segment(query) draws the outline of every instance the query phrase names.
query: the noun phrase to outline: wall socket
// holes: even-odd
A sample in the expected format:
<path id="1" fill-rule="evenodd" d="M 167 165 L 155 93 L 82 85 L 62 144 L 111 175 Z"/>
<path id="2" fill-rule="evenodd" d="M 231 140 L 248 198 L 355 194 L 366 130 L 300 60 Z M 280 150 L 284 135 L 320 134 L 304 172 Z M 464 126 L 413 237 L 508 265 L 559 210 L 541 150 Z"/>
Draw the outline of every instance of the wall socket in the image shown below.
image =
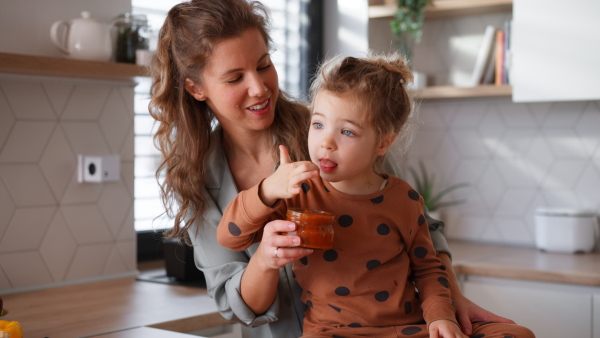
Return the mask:
<path id="1" fill-rule="evenodd" d="M 104 156 L 98 156 L 78 155 L 78 183 L 98 183 L 114 181 L 118 181 L 120 178 L 120 158 L 118 155 Z"/>

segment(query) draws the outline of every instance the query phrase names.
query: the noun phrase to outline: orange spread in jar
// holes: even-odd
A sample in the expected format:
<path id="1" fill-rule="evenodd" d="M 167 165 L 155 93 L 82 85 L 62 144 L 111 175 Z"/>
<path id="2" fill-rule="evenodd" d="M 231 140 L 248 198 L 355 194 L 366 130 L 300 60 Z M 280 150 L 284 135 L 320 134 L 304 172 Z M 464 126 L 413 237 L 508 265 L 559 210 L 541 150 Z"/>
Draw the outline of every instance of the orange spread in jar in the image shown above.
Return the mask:
<path id="1" fill-rule="evenodd" d="M 287 234 L 299 236 L 302 240 L 302 247 L 314 249 L 331 249 L 333 246 L 333 240 L 334 232 L 333 227 L 334 215 L 328 212 L 316 210 L 288 208 L 286 215 L 288 220 L 295 222 L 297 226 L 296 231 Z"/>

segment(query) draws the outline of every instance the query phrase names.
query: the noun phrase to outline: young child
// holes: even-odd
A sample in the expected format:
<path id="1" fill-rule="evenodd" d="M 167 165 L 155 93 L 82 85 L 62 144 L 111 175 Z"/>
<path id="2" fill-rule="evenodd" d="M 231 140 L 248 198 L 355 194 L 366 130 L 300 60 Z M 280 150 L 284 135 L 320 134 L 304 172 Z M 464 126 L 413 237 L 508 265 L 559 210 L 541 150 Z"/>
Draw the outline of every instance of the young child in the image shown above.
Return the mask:
<path id="1" fill-rule="evenodd" d="M 303 333 L 305 337 L 358 336 L 387 337 L 464 337 L 457 323 L 449 289 L 448 276 L 432 245 L 423 211 L 423 198 L 402 179 L 384 173 L 379 170 L 382 159 L 398 135 L 402 136 L 412 109 L 412 103 L 406 90 L 412 76 L 403 58 L 395 54 L 387 56 L 335 58 L 324 64 L 311 88 L 312 116 L 308 139 L 311 162 L 290 162 L 286 147 L 280 146 L 280 166 L 273 174 L 251 189 L 241 192 L 225 211 L 217 232 L 219 243 L 234 250 L 243 250 L 261 239 L 263 225 L 271 219 L 285 219 L 287 207 L 325 210 L 336 215 L 334 247 L 328 250 L 318 250 L 294 263 L 295 276 L 303 291 L 302 300 L 307 306 L 304 319 Z"/>

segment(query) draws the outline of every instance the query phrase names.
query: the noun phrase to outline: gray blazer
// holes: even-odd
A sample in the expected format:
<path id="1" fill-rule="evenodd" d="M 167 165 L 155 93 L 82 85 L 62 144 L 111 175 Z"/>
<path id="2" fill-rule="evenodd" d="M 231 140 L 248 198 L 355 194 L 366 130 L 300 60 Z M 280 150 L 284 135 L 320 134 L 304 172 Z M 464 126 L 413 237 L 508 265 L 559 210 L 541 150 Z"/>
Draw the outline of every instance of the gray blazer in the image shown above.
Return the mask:
<path id="1" fill-rule="evenodd" d="M 295 338 L 302 335 L 302 324 L 305 305 L 300 301 L 301 289 L 293 278 L 291 264 L 280 269 L 277 295 L 272 305 L 265 314 L 257 316 L 247 306 L 241 297 L 240 290 L 241 279 L 250 258 L 255 252 L 259 244 L 255 244 L 245 251 L 233 251 L 219 245 L 216 239 L 216 230 L 225 208 L 238 193 L 222 148 L 220 132 L 213 133 L 214 148 L 209 156 L 204 193 L 208 204 L 206 212 L 202 215 L 201 220 L 190 228 L 189 234 L 194 247 L 195 264 L 205 275 L 208 294 L 214 299 L 218 309 L 224 318 L 245 324 L 242 330 L 243 338 Z M 432 239 L 437 251 L 449 252 L 446 240 L 441 233 L 444 223 L 428 218 Z M 386 171 L 399 177 L 400 171 L 394 159 L 389 158 L 386 162 Z"/>

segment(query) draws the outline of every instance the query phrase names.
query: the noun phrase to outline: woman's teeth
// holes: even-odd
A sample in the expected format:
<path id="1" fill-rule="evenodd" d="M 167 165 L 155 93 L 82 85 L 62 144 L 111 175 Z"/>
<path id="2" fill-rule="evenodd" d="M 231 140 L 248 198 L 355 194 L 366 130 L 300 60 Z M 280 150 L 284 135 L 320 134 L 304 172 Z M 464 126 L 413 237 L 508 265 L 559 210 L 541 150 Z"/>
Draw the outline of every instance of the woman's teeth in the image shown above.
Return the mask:
<path id="1" fill-rule="evenodd" d="M 269 101 L 270 100 L 266 100 L 263 104 L 256 105 L 249 107 L 249 109 L 254 110 L 261 110 L 263 109 L 268 105 Z"/>

